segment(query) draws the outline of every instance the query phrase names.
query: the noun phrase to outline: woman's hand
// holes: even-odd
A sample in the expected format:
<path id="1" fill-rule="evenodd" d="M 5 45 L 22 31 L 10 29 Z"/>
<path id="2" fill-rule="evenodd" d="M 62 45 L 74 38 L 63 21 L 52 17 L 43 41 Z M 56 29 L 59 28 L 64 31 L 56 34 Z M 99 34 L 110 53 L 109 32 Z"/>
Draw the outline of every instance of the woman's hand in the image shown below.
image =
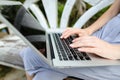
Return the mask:
<path id="1" fill-rule="evenodd" d="M 71 35 L 75 35 L 82 36 L 91 35 L 91 33 L 88 33 L 90 32 L 86 29 L 73 28 L 67 28 L 62 34 L 61 38 L 67 39 L 65 38 L 67 38 Z"/>
<path id="2" fill-rule="evenodd" d="M 78 48 L 79 51 L 85 52 L 92 53 L 105 58 L 112 59 L 120 59 L 120 45 L 116 45 L 110 44 L 104 41 L 99 39 L 99 38 L 92 36 L 82 36 L 84 37 L 80 37 L 73 40 L 73 42 L 70 46 L 73 48 Z"/>

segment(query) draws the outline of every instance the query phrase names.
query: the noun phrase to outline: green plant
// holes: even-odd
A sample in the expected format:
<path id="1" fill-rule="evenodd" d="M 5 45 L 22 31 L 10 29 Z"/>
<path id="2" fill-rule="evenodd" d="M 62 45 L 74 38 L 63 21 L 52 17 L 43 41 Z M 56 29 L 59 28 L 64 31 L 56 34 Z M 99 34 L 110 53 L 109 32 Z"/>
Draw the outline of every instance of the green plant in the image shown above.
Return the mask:
<path id="1" fill-rule="evenodd" d="M 61 17 L 64 7 L 65 2 L 58 2 L 58 25 L 60 25 L 60 21 Z"/>
<path id="2" fill-rule="evenodd" d="M 25 0 L 12 0 L 15 1 L 19 1 L 23 3 Z"/>

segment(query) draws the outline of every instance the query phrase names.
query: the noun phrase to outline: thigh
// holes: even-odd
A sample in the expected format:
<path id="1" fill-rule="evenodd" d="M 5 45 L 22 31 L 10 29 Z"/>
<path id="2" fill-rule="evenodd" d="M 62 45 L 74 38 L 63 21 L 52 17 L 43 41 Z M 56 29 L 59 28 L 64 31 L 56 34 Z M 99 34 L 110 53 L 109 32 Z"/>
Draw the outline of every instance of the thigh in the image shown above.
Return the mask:
<path id="1" fill-rule="evenodd" d="M 108 79 L 109 80 L 111 79 L 118 80 L 120 72 L 120 66 L 112 66 L 98 67 L 94 67 L 78 68 L 66 68 L 62 69 L 58 68 L 52 68 L 42 60 L 40 59 L 42 58 L 38 57 L 40 55 L 35 55 L 36 53 L 29 48 L 28 48 L 21 54 L 25 54 L 26 55 L 22 55 L 22 56 L 24 60 L 25 68 L 26 70 L 30 75 L 35 74 L 34 80 L 40 80 L 37 78 L 41 78 L 39 79 L 43 78 L 43 80 L 46 80 L 51 78 L 51 75 L 53 79 L 51 80 L 58 80 L 66 77 L 67 76 L 73 76 L 81 78 L 88 80 L 95 80 L 97 79 L 104 80 Z"/>
<path id="2" fill-rule="evenodd" d="M 39 72 L 34 76 L 33 80 L 62 80 L 66 77 L 69 76 L 63 73 L 58 72 L 54 70 L 52 70 L 44 69 L 44 70 Z"/>
<path id="3" fill-rule="evenodd" d="M 34 54 L 34 52 L 30 50 L 28 50 L 26 51 L 30 53 L 28 53 L 29 55 L 30 56 L 26 55 L 26 58 L 24 54 L 23 57 L 25 62 L 24 62 L 27 72 L 32 75 L 33 74 L 35 74 L 34 80 L 40 80 L 38 79 L 39 77 L 40 79 L 41 80 L 43 79 L 44 80 L 50 79 L 52 75 L 52 79 L 53 78 L 52 80 L 57 80 L 64 78 L 67 76 L 73 76 L 81 78 L 88 80 L 94 80 L 98 79 L 103 80 L 108 80 L 106 79 L 110 80 L 115 79 L 113 80 L 118 80 L 120 75 L 119 76 L 120 72 L 120 66 L 110 66 L 98 67 L 94 67 L 78 68 L 65 68 L 67 69 L 52 68 L 43 61 L 39 58 L 41 57 L 36 57 L 39 55 L 34 55 L 34 57 L 30 54 Z"/>
<path id="4" fill-rule="evenodd" d="M 86 80 L 119 80 L 120 74 L 120 66 L 103 66 L 101 67 L 93 67 L 79 68 L 73 68 L 59 69 L 50 69 L 50 72 L 56 72 L 60 74 L 64 74 L 68 76 L 73 76 L 85 79 Z"/>
<path id="5" fill-rule="evenodd" d="M 33 75 L 37 73 L 38 71 L 42 71 L 43 68 L 49 68 L 50 66 L 42 60 L 39 54 L 37 53 L 32 49 L 28 47 L 24 49 L 20 52 L 21 59 L 22 58 L 24 63 L 24 67 L 27 72 L 29 75 Z"/>

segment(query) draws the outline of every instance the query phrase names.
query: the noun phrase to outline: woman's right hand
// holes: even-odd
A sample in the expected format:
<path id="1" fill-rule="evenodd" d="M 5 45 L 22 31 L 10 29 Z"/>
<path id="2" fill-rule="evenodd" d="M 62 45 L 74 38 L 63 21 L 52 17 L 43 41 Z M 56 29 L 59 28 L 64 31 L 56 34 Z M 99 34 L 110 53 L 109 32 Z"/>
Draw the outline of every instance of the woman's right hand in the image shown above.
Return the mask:
<path id="1" fill-rule="evenodd" d="M 91 34 L 87 28 L 85 29 L 73 28 L 67 28 L 62 34 L 61 38 L 65 39 L 69 37 L 71 35 L 78 35 L 79 37 L 83 36 L 87 36 L 92 34 L 92 32 Z"/>
<path id="2" fill-rule="evenodd" d="M 70 47 L 75 48 L 76 48 L 81 52 L 86 52 L 90 54 L 95 54 L 99 56 L 104 58 L 116 60 L 116 59 L 120 59 L 120 44 L 111 44 L 94 36 L 82 36 L 84 37 L 79 37 L 73 40 L 71 44 L 70 43 Z"/>

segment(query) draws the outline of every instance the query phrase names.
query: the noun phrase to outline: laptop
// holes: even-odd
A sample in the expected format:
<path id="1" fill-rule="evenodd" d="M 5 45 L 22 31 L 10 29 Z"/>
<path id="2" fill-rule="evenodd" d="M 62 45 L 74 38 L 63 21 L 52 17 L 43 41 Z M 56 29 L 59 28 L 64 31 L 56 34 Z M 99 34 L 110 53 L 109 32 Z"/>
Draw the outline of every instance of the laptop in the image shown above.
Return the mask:
<path id="1" fill-rule="evenodd" d="M 13 4 L 15 5 L 0 5 L 0 21 L 4 22 L 3 23 L 7 24 L 10 29 L 17 35 L 27 44 L 34 50 L 37 52 L 33 54 L 39 54 L 40 58 L 45 62 L 52 67 L 63 68 L 79 67 L 83 67 L 100 66 L 116 65 L 120 65 L 120 61 L 118 60 L 110 60 L 99 57 L 95 55 L 77 51 L 77 49 L 73 49 L 68 46 L 71 42 L 71 40 L 75 38 L 75 36 L 71 36 L 67 39 L 60 39 L 61 34 L 63 30 L 61 29 L 55 30 L 53 29 L 45 30 L 43 25 L 42 27 L 39 22 L 37 20 L 32 13 L 25 9 L 23 5 L 17 5 Z M 45 49 L 45 51 L 44 53 L 39 49 Z"/>

